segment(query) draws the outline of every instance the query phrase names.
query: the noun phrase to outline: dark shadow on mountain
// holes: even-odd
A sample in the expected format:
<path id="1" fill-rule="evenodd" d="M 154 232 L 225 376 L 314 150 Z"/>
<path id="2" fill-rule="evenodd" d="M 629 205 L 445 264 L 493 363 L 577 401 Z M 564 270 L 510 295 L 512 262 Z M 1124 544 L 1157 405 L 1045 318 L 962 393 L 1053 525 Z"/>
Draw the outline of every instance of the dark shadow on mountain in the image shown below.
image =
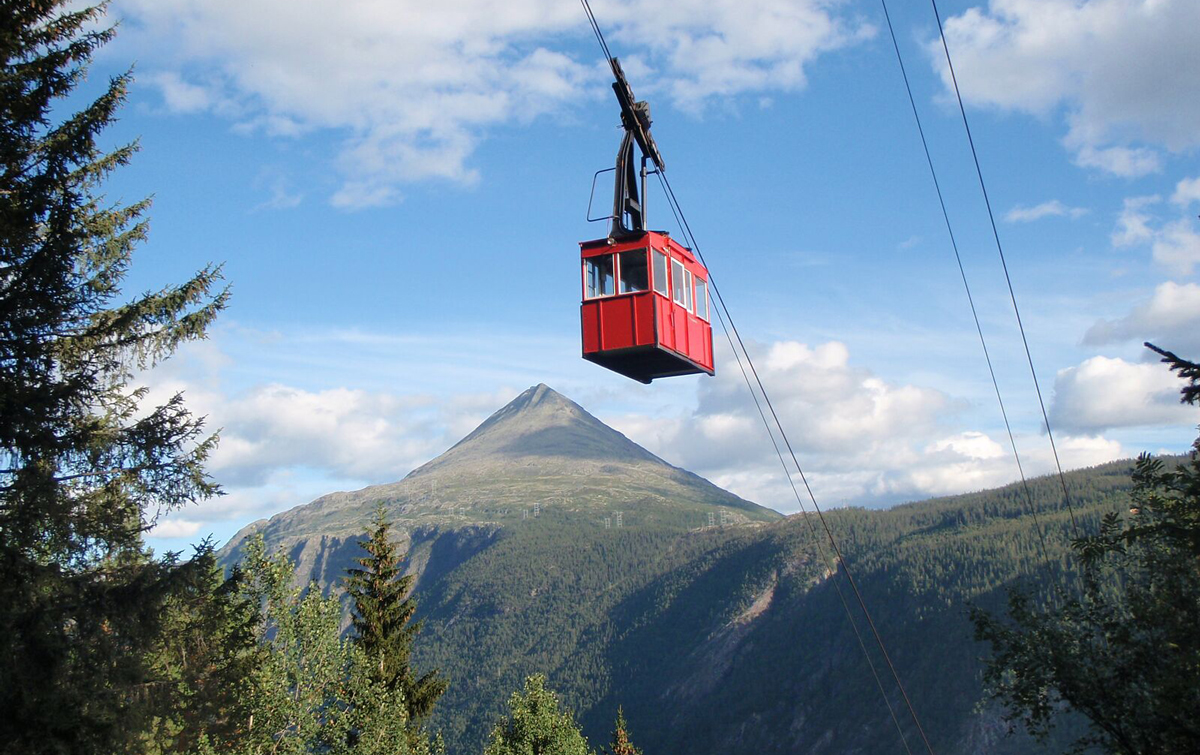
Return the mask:
<path id="1" fill-rule="evenodd" d="M 416 587 L 421 590 L 425 585 L 434 584 L 443 576 L 492 545 L 503 536 L 502 531 L 498 526 L 480 526 L 449 530 L 430 528 L 427 533 L 433 536 L 428 560 L 420 574 Z M 413 550 L 417 545 L 418 533 L 413 534 Z"/>

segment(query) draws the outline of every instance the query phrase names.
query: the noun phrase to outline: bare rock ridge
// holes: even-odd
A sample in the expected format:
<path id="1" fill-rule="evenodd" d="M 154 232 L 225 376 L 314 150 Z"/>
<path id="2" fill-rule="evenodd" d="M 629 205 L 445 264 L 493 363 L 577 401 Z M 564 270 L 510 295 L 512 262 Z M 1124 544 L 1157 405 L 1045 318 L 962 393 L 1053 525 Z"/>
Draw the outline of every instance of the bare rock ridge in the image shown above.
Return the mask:
<path id="1" fill-rule="evenodd" d="M 261 532 L 271 547 L 286 546 L 301 563 L 319 546 L 325 554 L 333 544 L 352 550 L 378 504 L 383 503 L 405 537 L 421 542 L 449 531 L 467 528 L 475 531 L 472 541 L 506 527 L 524 526 L 533 513 L 577 526 L 600 526 L 618 510 L 623 513 L 623 523 L 683 530 L 703 525 L 709 512 L 724 511 L 725 522 L 771 521 L 780 517 L 777 513 L 740 498 L 687 471 L 667 463 L 600 421 L 574 402 L 542 383 L 521 393 L 448 450 L 396 482 L 371 486 L 357 491 L 332 493 L 242 529 L 223 549 L 226 560 L 234 560 L 246 536 Z"/>

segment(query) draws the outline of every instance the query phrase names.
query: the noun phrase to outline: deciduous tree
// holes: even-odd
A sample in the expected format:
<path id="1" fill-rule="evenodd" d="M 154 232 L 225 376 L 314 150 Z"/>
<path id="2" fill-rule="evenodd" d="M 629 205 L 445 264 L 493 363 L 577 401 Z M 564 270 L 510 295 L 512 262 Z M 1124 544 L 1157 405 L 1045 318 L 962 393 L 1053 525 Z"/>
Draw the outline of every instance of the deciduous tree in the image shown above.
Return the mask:
<path id="1" fill-rule="evenodd" d="M 198 748 L 201 755 L 228 753 L 232 755 L 435 755 L 441 752 L 440 740 L 414 733 L 409 721 L 402 689 L 390 689 L 372 677 L 373 662 L 352 641 L 341 635 L 341 606 L 336 597 L 324 596 L 315 583 L 302 590 L 291 585 L 296 566 L 283 554 L 267 555 L 261 535 L 247 544 L 241 581 L 249 598 L 263 609 L 257 635 L 267 653 L 245 684 L 249 716 L 232 737 L 205 737 Z"/>
<path id="2" fill-rule="evenodd" d="M 532 675 L 525 680 L 523 690 L 513 693 L 509 702 L 509 717 L 493 728 L 484 755 L 593 755 L 570 710 L 560 710 L 556 693 L 546 688 L 544 675 Z"/>

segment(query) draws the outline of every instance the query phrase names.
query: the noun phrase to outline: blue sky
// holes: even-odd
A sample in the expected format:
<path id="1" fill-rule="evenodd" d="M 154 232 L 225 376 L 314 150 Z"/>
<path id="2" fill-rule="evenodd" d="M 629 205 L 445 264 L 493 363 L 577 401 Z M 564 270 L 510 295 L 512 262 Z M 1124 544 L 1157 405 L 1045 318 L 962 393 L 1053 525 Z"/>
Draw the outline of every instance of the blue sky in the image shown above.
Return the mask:
<path id="1" fill-rule="evenodd" d="M 660 455 L 768 506 L 796 510 L 730 354 L 718 350 L 718 376 L 635 384 L 579 359 L 577 242 L 605 233 L 584 219 L 593 172 L 611 164 L 621 133 L 605 67 L 579 5 L 572 0 L 360 1 L 115 0 L 109 12 L 123 27 L 92 68 L 94 79 L 136 63 L 136 85 L 111 140 L 141 139 L 141 153 L 107 187 L 112 197 L 154 196 L 151 235 L 128 278 L 131 290 L 159 287 L 211 262 L 223 262 L 234 300 L 211 336 L 141 379 L 159 399 L 178 389 L 224 438 L 210 468 L 229 495 L 167 516 L 152 535 L 155 548 L 181 548 L 210 532 L 222 541 L 243 525 L 335 490 L 393 481 L 440 452 L 525 387 L 544 381 Z M 598 0 L 592 5 L 638 96 L 649 101 L 672 183 L 823 503 L 874 506 L 1003 484 L 1016 478 L 1015 469 L 879 4 L 846 0 Z M 1152 451 L 1185 451 L 1200 415 L 1176 403 L 1177 382 L 1139 346 L 1148 339 L 1195 357 L 1200 351 L 1200 131 L 1200 59 L 1193 46 L 1200 5 L 1190 0 L 1003 0 L 946 2 L 940 8 L 1060 451 L 1071 468 Z M 1026 469 L 1045 473 L 1053 464 L 961 123 L 947 84 L 931 9 L 926 3 L 894 2 L 893 18 Z M 661 195 L 650 193 L 650 225 L 677 231 Z"/>

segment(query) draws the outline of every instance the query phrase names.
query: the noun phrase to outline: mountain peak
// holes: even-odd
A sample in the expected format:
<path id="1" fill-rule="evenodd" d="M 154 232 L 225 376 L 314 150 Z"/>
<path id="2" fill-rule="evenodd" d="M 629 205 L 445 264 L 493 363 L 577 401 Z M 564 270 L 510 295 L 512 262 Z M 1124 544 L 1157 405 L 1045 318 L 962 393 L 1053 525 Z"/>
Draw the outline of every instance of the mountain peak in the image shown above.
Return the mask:
<path id="1" fill-rule="evenodd" d="M 539 383 L 523 392 L 495 413 L 492 417 L 497 417 L 545 407 L 573 407 L 583 413 L 582 408 L 544 383 Z"/>
<path id="2" fill-rule="evenodd" d="M 601 461 L 652 461 L 663 463 L 655 456 L 596 418 L 574 402 L 543 383 L 539 383 L 523 392 L 492 415 L 447 452 L 411 473 L 415 476 L 448 464 L 485 458 L 554 457 L 565 459 Z"/>
<path id="3" fill-rule="evenodd" d="M 550 506 L 559 515 L 597 526 L 611 508 L 657 526 L 696 527 L 714 506 L 737 512 L 740 521 L 769 521 L 779 515 L 744 500 L 683 469 L 672 466 L 597 419 L 573 401 L 542 383 L 523 391 L 446 452 L 413 471 L 401 481 L 371 486 L 357 491 L 332 493 L 253 525 L 237 535 L 224 552 L 232 555 L 249 532 L 262 532 L 271 545 L 320 536 L 357 536 L 367 525 L 376 505 L 382 503 L 407 527 L 430 524 L 454 526 L 478 524 L 490 527 L 524 519 L 530 505 Z"/>

